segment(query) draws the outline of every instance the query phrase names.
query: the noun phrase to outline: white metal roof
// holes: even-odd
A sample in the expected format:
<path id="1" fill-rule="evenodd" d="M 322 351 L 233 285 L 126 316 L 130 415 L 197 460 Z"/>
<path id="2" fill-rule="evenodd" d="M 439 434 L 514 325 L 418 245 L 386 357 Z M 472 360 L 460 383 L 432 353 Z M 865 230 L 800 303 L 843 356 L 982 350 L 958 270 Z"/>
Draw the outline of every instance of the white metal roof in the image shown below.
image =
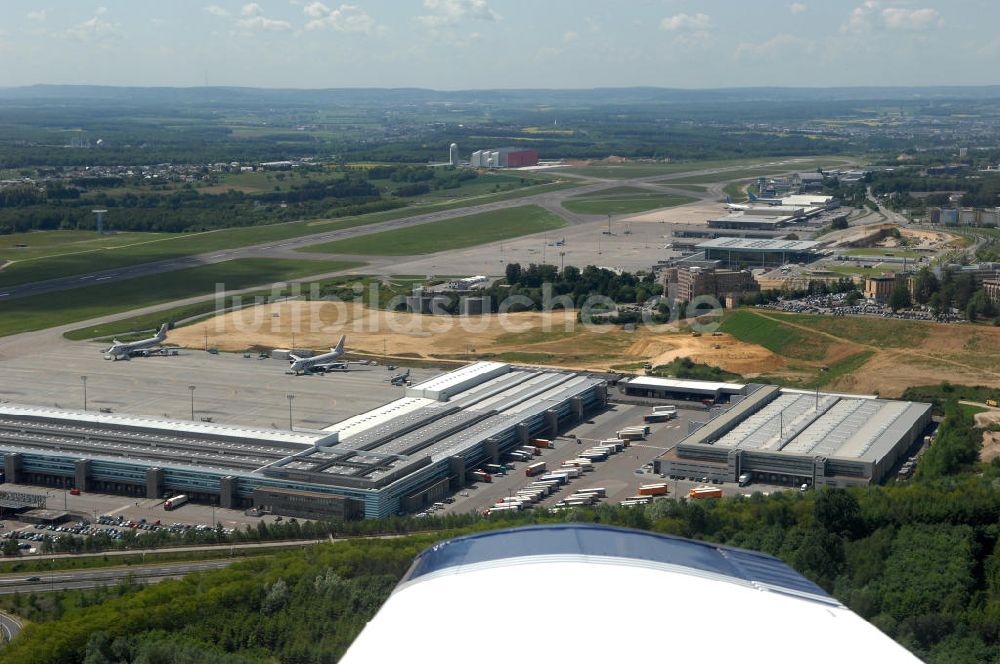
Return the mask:
<path id="1" fill-rule="evenodd" d="M 628 384 L 634 386 L 677 390 L 706 391 L 716 392 L 716 391 L 739 392 L 744 390 L 746 386 L 742 384 L 697 380 L 665 378 L 652 376 L 639 376 L 629 380 Z"/>
<path id="2" fill-rule="evenodd" d="M 820 242 L 799 240 L 767 239 L 756 239 L 725 237 L 720 237 L 703 242 L 696 245 L 697 249 L 721 249 L 766 252 L 793 252 L 813 250 Z"/>
<path id="3" fill-rule="evenodd" d="M 103 425 L 111 427 L 140 427 L 150 429 L 161 429 L 167 432 L 191 433 L 223 438 L 252 438 L 262 440 L 298 444 L 305 446 L 311 445 L 323 436 L 317 433 L 254 428 L 205 422 L 188 421 L 151 417 L 43 407 L 2 403 L 0 407 L 0 415 L 7 415 L 19 417 L 38 417 L 77 423 L 85 423 Z"/>
<path id="4" fill-rule="evenodd" d="M 630 559 L 602 560 L 586 556 L 541 556 L 494 564 L 459 567 L 398 588 L 342 658 L 342 664 L 368 664 L 374 662 L 429 662 L 441 660 L 444 653 L 462 653 L 478 664 L 521 662 L 573 662 L 579 664 L 618 662 L 695 662 L 738 661 L 744 664 L 801 664 L 805 662 L 877 662 L 887 664 L 918 662 L 914 656 L 848 609 L 719 579 L 694 570 L 674 571 Z M 526 602 L 536 604 L 536 611 L 525 614 Z"/>

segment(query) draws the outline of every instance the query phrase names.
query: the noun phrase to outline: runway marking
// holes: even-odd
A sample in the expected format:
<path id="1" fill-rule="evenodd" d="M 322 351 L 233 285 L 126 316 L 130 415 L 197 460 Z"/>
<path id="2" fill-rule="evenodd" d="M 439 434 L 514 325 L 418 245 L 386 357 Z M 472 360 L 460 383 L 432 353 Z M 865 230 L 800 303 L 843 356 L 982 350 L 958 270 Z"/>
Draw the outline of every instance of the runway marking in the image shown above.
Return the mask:
<path id="1" fill-rule="evenodd" d="M 97 281 L 106 280 L 111 278 L 111 276 L 103 276 L 105 277 L 100 277 L 95 280 Z"/>

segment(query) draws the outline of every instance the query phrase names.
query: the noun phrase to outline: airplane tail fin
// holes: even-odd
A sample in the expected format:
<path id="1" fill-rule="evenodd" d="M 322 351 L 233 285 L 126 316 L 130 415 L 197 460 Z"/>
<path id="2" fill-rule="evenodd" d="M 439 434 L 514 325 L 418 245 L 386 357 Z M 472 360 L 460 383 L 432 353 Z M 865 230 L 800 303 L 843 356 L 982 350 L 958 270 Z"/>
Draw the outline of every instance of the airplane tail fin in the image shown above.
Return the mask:
<path id="1" fill-rule="evenodd" d="M 346 335 L 343 335 L 340 339 L 338 343 L 335 348 L 331 349 L 332 352 L 341 353 L 343 352 L 346 339 Z"/>
<path id="2" fill-rule="evenodd" d="M 156 335 L 157 338 L 164 339 L 166 338 L 168 329 L 168 323 L 163 323 L 160 327 Z"/>
<path id="3" fill-rule="evenodd" d="M 748 191 L 749 201 L 754 201 L 758 200 L 757 196 L 751 191 Z"/>
<path id="4" fill-rule="evenodd" d="M 731 204 L 732 203 L 731 198 L 727 193 L 726 198 L 726 202 L 727 204 Z"/>

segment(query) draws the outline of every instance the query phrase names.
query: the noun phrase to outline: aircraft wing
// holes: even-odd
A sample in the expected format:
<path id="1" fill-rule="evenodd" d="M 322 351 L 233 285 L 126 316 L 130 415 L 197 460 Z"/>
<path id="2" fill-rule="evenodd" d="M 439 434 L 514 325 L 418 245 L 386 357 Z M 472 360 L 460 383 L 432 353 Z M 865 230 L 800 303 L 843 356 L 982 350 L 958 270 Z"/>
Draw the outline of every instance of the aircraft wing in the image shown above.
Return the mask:
<path id="1" fill-rule="evenodd" d="M 430 662 L 457 652 L 479 664 L 508 663 L 512 661 L 593 663 L 624 662 L 739 662 L 743 664 L 800 664 L 804 661 L 906 663 L 919 662 L 912 654 L 779 560 L 764 554 L 646 532 L 581 524 L 564 524 L 485 532 L 438 543 L 418 556 L 391 596 L 347 651 L 341 664 L 406 661 Z"/>

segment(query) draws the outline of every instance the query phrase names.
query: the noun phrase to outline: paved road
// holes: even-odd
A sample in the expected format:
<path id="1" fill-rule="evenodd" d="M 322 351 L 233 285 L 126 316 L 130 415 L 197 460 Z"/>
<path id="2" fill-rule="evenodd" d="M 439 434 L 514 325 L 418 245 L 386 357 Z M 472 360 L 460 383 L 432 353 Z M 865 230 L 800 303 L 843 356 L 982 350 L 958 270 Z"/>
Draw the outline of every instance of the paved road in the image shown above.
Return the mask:
<path id="1" fill-rule="evenodd" d="M 43 592 L 67 589 L 83 589 L 115 584 L 126 578 L 131 578 L 138 583 L 153 583 L 166 579 L 179 578 L 193 572 L 219 569 L 244 559 L 234 558 L 223 560 L 168 564 L 139 565 L 86 570 L 70 570 L 49 572 L 25 573 L 0 575 L 0 595 L 29 592 Z"/>
<path id="2" fill-rule="evenodd" d="M 605 216 L 573 213 L 562 207 L 562 202 L 569 197 L 616 187 L 628 186 L 694 197 L 699 201 L 719 199 L 726 173 L 767 165 L 788 164 L 790 171 L 794 169 L 795 160 L 782 160 L 728 167 L 695 170 L 628 179 L 602 179 L 570 174 L 560 174 L 590 183 L 576 188 L 547 192 L 494 202 L 422 214 L 350 228 L 321 232 L 306 236 L 170 259 L 0 288 L 0 302 L 30 296 L 82 287 L 109 283 L 245 258 L 279 257 L 314 258 L 295 250 L 312 245 L 429 223 L 436 221 L 525 205 L 538 205 L 560 216 L 571 224 L 592 222 Z M 720 182 L 708 185 L 704 193 L 669 186 L 669 180 L 697 176 L 720 175 Z M 384 257 L 342 256 L 322 253 L 321 258 L 332 260 L 340 259 L 381 261 L 387 268 L 400 261 L 398 257 L 387 263 Z M 310 279 L 322 278 L 329 275 L 313 275 Z"/>
<path id="3" fill-rule="evenodd" d="M 22 627 L 20 622 L 14 617 L 4 613 L 0 613 L 0 633 L 3 639 L 8 642 L 13 640 L 21 630 Z"/>

